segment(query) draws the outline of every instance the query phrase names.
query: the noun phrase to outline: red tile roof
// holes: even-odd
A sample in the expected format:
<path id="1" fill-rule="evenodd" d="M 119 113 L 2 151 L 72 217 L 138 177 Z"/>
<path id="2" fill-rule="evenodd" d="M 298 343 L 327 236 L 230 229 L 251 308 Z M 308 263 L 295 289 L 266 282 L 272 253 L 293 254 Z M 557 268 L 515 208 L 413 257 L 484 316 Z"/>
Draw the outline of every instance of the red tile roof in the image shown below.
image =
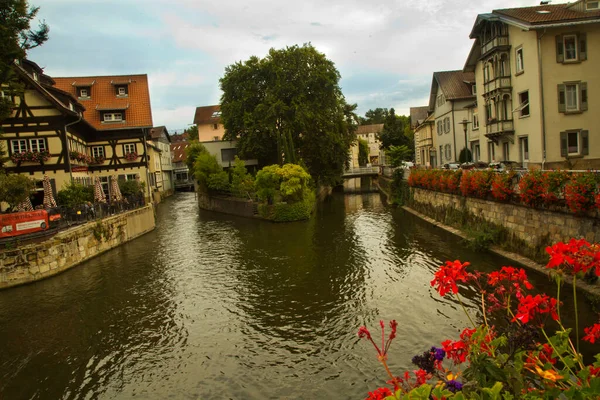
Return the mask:
<path id="1" fill-rule="evenodd" d="M 210 105 L 212 106 L 197 107 L 194 118 L 194 124 L 198 125 L 205 124 L 211 124 L 220 123 L 220 105 Z"/>
<path id="2" fill-rule="evenodd" d="M 361 125 L 357 127 L 356 134 L 380 133 L 383 130 L 384 124 L 370 124 L 368 125 Z"/>
<path id="3" fill-rule="evenodd" d="M 493 10 L 493 14 L 497 14 L 525 22 L 529 24 L 536 25 L 557 22 L 572 22 L 586 20 L 600 19 L 600 10 L 596 11 L 579 11 L 574 8 L 574 4 L 570 3 L 564 4 L 551 4 L 528 7 Z"/>
<path id="4" fill-rule="evenodd" d="M 78 96 L 76 87 L 82 83 L 95 81 L 92 87 L 89 100 L 79 100 L 85 106 L 84 119 L 98 130 L 108 130 L 135 127 L 153 127 L 148 80 L 146 73 L 140 75 L 81 77 L 65 77 L 53 78 L 56 83 L 56 87 L 71 94 L 76 97 Z M 114 123 L 102 123 L 100 110 L 111 110 L 109 109 L 120 110 L 126 109 L 124 122 Z M 128 95 L 124 97 L 116 97 L 114 82 L 128 82 Z"/>
<path id="5" fill-rule="evenodd" d="M 189 145 L 189 142 L 179 142 L 175 143 L 171 143 L 170 148 L 171 146 L 172 161 L 173 163 L 180 162 L 184 161 L 186 157 L 185 150 Z"/>

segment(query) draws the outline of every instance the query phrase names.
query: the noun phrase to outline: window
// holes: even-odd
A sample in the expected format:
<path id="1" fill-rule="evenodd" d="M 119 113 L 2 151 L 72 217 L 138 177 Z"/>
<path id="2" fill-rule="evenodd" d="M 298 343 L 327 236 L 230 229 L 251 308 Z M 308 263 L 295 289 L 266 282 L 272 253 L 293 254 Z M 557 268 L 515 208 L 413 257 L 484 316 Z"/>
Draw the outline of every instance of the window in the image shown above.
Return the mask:
<path id="1" fill-rule="evenodd" d="M 124 147 L 124 154 L 131 153 L 136 153 L 136 144 L 134 143 L 128 143 L 123 145 Z"/>
<path id="2" fill-rule="evenodd" d="M 486 113 L 486 119 L 488 123 L 493 122 L 492 106 L 491 102 L 486 104 L 486 109 L 485 107 Z"/>
<path id="3" fill-rule="evenodd" d="M 476 162 L 480 160 L 480 146 L 479 142 L 475 142 L 473 146 L 472 153 L 473 157 L 473 161 Z"/>
<path id="4" fill-rule="evenodd" d="M 476 84 L 472 84 L 471 89 L 472 95 L 476 95 L 477 93 Z"/>
<path id="5" fill-rule="evenodd" d="M 575 113 L 587 111 L 588 107 L 588 101 L 587 82 L 571 82 L 558 85 L 558 92 L 559 112 L 568 113 Z"/>
<path id="6" fill-rule="evenodd" d="M 475 113 L 473 114 L 472 129 L 475 130 L 479 129 L 479 124 L 478 113 Z"/>
<path id="7" fill-rule="evenodd" d="M 103 120 L 105 122 L 116 122 L 123 121 L 123 114 L 121 113 L 104 113 Z"/>
<path id="8" fill-rule="evenodd" d="M 574 156 L 584 156 L 589 154 L 589 131 L 585 130 L 569 130 L 571 131 L 560 132 L 561 154 L 562 157 Z"/>
<path id="9" fill-rule="evenodd" d="M 503 159 L 504 161 L 508 161 L 510 160 L 509 153 L 509 144 L 508 142 L 504 142 L 503 145 Z"/>
<path id="10" fill-rule="evenodd" d="M 596 10 L 600 9 L 600 1 L 588 1 L 586 4 L 586 10 Z"/>
<path id="11" fill-rule="evenodd" d="M 451 126 L 450 122 L 450 118 L 449 117 L 445 117 L 443 122 L 444 124 L 444 132 L 449 134 Z"/>
<path id="12" fill-rule="evenodd" d="M 117 96 L 126 96 L 128 95 L 128 91 L 126 86 L 116 86 L 116 92 Z"/>
<path id="13" fill-rule="evenodd" d="M 214 136 L 213 139 L 215 141 L 219 141 L 220 139 L 220 137 L 218 136 Z"/>
<path id="14" fill-rule="evenodd" d="M 45 151 L 47 150 L 46 145 L 45 139 L 29 139 L 30 150 L 33 152 L 40 152 Z"/>
<path id="15" fill-rule="evenodd" d="M 516 73 L 519 74 L 524 72 L 523 47 L 520 47 L 515 50 L 516 54 Z"/>
<path id="16" fill-rule="evenodd" d="M 88 88 L 80 88 L 79 93 L 79 97 L 81 98 L 85 98 L 89 97 L 89 94 L 90 92 Z"/>
<path id="17" fill-rule="evenodd" d="M 587 42 L 586 33 L 571 33 L 569 34 L 556 36 L 556 61 L 559 63 L 570 63 L 583 61 L 587 59 Z"/>
<path id="18" fill-rule="evenodd" d="M 442 121 L 441 120 L 437 122 L 437 131 L 438 135 L 442 135 L 443 131 Z"/>
<path id="19" fill-rule="evenodd" d="M 577 61 L 577 37 L 574 35 L 567 35 L 563 37 L 564 51 L 564 57 L 565 61 Z"/>
<path id="20" fill-rule="evenodd" d="M 445 157 L 447 160 L 451 160 L 452 158 L 452 148 L 450 144 L 446 144 L 444 147 Z"/>
<path id="21" fill-rule="evenodd" d="M 17 153 L 26 152 L 27 150 L 27 141 L 24 139 L 17 139 L 15 140 L 11 140 L 11 144 L 12 154 Z"/>
<path id="22" fill-rule="evenodd" d="M 522 167 L 526 168 L 526 164 L 529 160 L 529 159 L 529 158 L 528 137 L 523 137 L 519 139 L 520 155 L 520 160 L 522 164 Z"/>
<path id="23" fill-rule="evenodd" d="M 109 177 L 107 176 L 103 176 L 105 177 L 99 177 L 102 189 L 106 197 L 108 198 L 110 193 L 109 190 Z"/>
<path id="24" fill-rule="evenodd" d="M 444 104 L 445 102 L 444 96 L 445 95 L 441 94 L 439 96 L 438 94 L 437 101 L 437 105 L 438 107 Z"/>
<path id="25" fill-rule="evenodd" d="M 444 156 L 443 150 L 443 146 L 441 144 L 439 147 L 440 161 L 440 165 L 442 165 L 444 160 L 443 158 Z"/>
<path id="26" fill-rule="evenodd" d="M 234 161 L 235 157 L 237 154 L 237 149 L 235 148 L 232 148 L 228 149 L 221 149 L 221 158 L 223 162 L 230 162 Z"/>
<path id="27" fill-rule="evenodd" d="M 213 124 L 213 130 L 217 130 L 218 128 L 218 124 Z"/>
<path id="28" fill-rule="evenodd" d="M 494 142 L 488 142 L 488 162 L 492 162 L 495 161 L 495 147 Z"/>
<path id="29" fill-rule="evenodd" d="M 101 157 L 105 157 L 104 146 L 93 146 L 91 149 L 92 153 L 92 157 L 96 158 Z"/>
<path id="30" fill-rule="evenodd" d="M 528 92 L 529 91 L 526 91 L 519 93 L 519 100 L 520 106 L 514 111 L 518 111 L 520 117 L 526 117 L 530 115 L 529 99 Z"/>

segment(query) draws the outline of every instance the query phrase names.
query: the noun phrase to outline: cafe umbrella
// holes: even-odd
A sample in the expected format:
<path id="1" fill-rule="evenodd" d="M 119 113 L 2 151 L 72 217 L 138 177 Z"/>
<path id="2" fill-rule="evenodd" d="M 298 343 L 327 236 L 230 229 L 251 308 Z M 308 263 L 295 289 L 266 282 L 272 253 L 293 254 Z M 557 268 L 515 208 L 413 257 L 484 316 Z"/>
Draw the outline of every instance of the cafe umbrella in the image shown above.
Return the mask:
<path id="1" fill-rule="evenodd" d="M 99 178 L 97 177 L 95 178 L 94 193 L 94 201 L 98 203 L 106 203 L 106 197 L 102 188 L 102 186 Z"/>
<path id="2" fill-rule="evenodd" d="M 44 208 L 58 207 L 57 206 L 57 204 L 54 198 L 52 191 L 52 189 L 49 177 L 46 175 L 44 175 L 43 182 L 43 189 L 44 193 L 43 204 Z"/>

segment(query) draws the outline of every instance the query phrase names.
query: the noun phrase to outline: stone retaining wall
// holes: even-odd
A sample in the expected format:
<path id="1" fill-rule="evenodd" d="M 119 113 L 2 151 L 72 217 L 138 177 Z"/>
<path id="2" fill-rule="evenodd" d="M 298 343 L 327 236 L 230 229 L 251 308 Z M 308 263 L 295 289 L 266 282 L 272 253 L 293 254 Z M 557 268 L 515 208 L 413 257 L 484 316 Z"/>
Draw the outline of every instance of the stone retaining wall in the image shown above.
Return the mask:
<path id="1" fill-rule="evenodd" d="M 152 205 L 75 227 L 58 233 L 44 242 L 20 246 L 16 249 L 0 250 L 0 289 L 40 280 L 59 273 L 75 266 L 93 257 L 127 242 L 153 230 L 155 226 L 154 210 Z"/>
<path id="2" fill-rule="evenodd" d="M 257 217 L 257 211 L 255 214 L 256 209 L 253 202 L 249 200 L 230 198 L 224 198 L 211 196 L 197 192 L 199 208 L 207 210 L 230 214 L 235 215 L 252 218 Z"/>
<path id="3" fill-rule="evenodd" d="M 508 204 L 444 193 L 417 188 L 411 188 L 413 202 L 431 206 L 438 209 L 443 208 L 453 208 L 484 219 L 489 222 L 502 226 L 519 239 L 523 240 L 530 246 L 539 246 L 568 240 L 572 238 L 584 238 L 591 242 L 600 242 L 600 220 L 595 218 L 581 217 L 569 214 L 540 210 L 513 204 Z"/>

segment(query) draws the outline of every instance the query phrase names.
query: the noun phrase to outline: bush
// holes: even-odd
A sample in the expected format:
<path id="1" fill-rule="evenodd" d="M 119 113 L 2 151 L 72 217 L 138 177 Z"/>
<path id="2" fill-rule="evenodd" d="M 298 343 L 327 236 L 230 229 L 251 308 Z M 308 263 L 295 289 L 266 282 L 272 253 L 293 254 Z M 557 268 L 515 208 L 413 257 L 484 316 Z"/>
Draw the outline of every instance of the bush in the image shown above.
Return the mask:
<path id="1" fill-rule="evenodd" d="M 222 167 L 217 160 L 215 155 L 210 154 L 207 152 L 202 152 L 197 155 L 195 160 L 193 169 L 195 177 L 199 185 L 199 190 L 202 192 L 209 192 L 209 177 L 213 174 L 217 174 L 223 171 Z"/>
<path id="2" fill-rule="evenodd" d="M 522 177 L 519 183 L 519 191 L 520 199 L 522 203 L 532 207 L 539 207 L 543 203 L 545 190 L 544 175 L 539 171 L 530 171 Z"/>
<path id="3" fill-rule="evenodd" d="M 564 197 L 564 191 L 565 185 L 569 180 L 571 178 L 571 174 L 566 172 L 560 171 L 553 171 L 549 172 L 544 172 L 544 192 L 545 192 L 542 196 L 546 205 L 553 205 L 557 203 L 560 199 Z"/>
<path id="4" fill-rule="evenodd" d="M 229 177 L 226 171 L 221 170 L 220 172 L 209 174 L 207 181 L 207 186 L 209 190 L 217 192 L 229 192 L 230 188 Z"/>
<path id="5" fill-rule="evenodd" d="M 232 170 L 231 193 L 234 197 L 247 198 L 254 190 L 254 180 L 252 176 L 248 174 L 243 160 L 241 160 L 236 156 Z"/>
<path id="6" fill-rule="evenodd" d="M 277 222 L 289 222 L 309 219 L 315 206 L 315 195 L 313 191 L 309 189 L 305 194 L 303 199 L 294 203 L 280 202 L 273 205 L 263 204 L 259 205 L 259 214 L 264 218 Z"/>
<path id="7" fill-rule="evenodd" d="M 144 185 L 140 181 L 136 180 L 119 180 L 118 183 L 121 194 L 126 197 L 138 195 L 144 191 Z M 94 192 L 92 188 L 92 193 Z M 93 194 L 92 195 L 93 200 Z"/>
<path id="8" fill-rule="evenodd" d="M 590 173 L 580 173 L 574 175 L 570 181 L 565 185 L 565 198 L 567 205 L 572 212 L 578 214 L 584 213 L 595 208 L 595 197 L 597 182 L 596 174 Z"/>
<path id="9" fill-rule="evenodd" d="M 369 145 L 367 141 L 363 139 L 358 139 L 358 160 L 359 166 L 365 166 L 369 161 Z"/>
<path id="10" fill-rule="evenodd" d="M 0 170 L 0 203 L 3 202 L 8 203 L 11 209 L 27 198 L 31 193 L 35 185 L 33 180 L 29 179 L 27 176 L 19 174 L 7 174 Z"/>
<path id="11" fill-rule="evenodd" d="M 491 192 L 494 199 L 498 201 L 506 201 L 510 200 L 514 192 L 513 187 L 513 181 L 517 172 L 511 171 L 507 173 L 496 173 L 492 180 Z"/>
<path id="12" fill-rule="evenodd" d="M 82 185 L 74 182 L 72 182 L 64 186 L 64 188 L 57 193 L 57 203 L 62 206 L 70 208 L 74 208 L 83 204 L 87 202 L 94 202 L 94 187 Z"/>

